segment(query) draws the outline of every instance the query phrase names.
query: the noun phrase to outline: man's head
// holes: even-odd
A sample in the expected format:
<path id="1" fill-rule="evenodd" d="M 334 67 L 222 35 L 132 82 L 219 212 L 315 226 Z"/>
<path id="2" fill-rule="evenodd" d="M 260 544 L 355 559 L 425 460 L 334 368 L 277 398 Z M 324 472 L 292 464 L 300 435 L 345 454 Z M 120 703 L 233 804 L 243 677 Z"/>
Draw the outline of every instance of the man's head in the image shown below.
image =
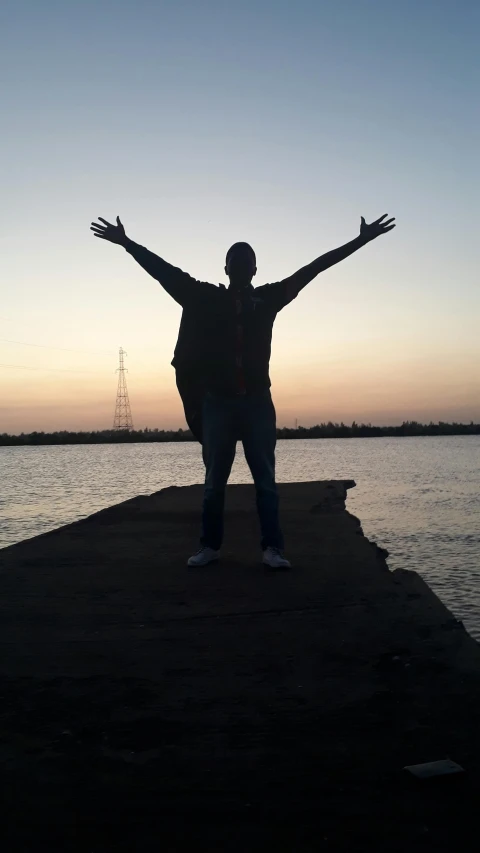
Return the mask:
<path id="1" fill-rule="evenodd" d="M 249 285 L 256 272 L 256 257 L 253 249 L 247 242 L 237 242 L 231 246 L 226 255 L 226 260 L 225 271 L 230 280 L 230 284 L 235 287 L 240 287 Z"/>

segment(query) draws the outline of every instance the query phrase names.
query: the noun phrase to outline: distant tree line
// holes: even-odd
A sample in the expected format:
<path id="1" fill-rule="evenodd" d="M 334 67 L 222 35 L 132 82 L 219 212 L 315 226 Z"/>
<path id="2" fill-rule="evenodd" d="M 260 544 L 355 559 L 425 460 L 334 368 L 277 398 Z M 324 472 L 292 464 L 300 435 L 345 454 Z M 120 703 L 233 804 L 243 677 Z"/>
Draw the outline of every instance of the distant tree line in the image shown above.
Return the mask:
<path id="1" fill-rule="evenodd" d="M 299 438 L 340 438 L 363 437 L 376 437 L 387 436 L 394 437 L 417 436 L 464 435 L 480 434 L 480 424 L 474 424 L 473 421 L 468 424 L 438 422 L 436 423 L 422 424 L 416 421 L 404 421 L 401 425 L 393 426 L 374 426 L 370 423 L 366 424 L 358 424 L 354 421 L 349 427 L 342 422 L 340 424 L 330 422 L 307 428 L 300 426 L 294 429 L 284 427 L 277 429 L 277 436 L 282 439 Z"/>
<path id="2" fill-rule="evenodd" d="M 349 426 L 342 423 L 323 423 L 309 428 L 300 426 L 296 428 L 281 427 L 277 429 L 277 438 L 282 439 L 303 439 L 369 437 L 388 436 L 392 437 L 458 435 L 473 435 L 480 434 L 480 424 L 447 423 L 443 422 L 424 424 L 413 421 L 406 421 L 398 426 L 374 426 L 370 424 L 358 424 L 354 422 Z M 112 430 L 71 432 L 67 431 L 22 433 L 18 435 L 0 434 L 0 446 L 83 444 L 117 443 L 165 442 L 194 441 L 190 430 L 163 430 L 146 428 L 142 430 Z"/>

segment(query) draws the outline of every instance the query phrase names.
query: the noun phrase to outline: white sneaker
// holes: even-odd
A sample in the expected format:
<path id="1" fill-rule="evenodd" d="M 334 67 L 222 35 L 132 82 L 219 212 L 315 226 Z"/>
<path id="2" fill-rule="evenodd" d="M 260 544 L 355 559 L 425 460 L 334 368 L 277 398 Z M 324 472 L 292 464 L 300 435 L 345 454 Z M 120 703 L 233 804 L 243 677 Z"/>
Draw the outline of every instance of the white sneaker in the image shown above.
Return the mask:
<path id="1" fill-rule="evenodd" d="M 191 567 L 202 567 L 219 559 L 219 551 L 213 549 L 207 546 L 202 546 L 195 555 L 191 556 L 188 560 L 187 565 Z"/>
<path id="2" fill-rule="evenodd" d="M 281 550 L 277 548 L 269 546 L 263 553 L 263 563 L 273 568 L 280 569 L 287 569 L 291 568 L 291 564 L 283 555 Z"/>

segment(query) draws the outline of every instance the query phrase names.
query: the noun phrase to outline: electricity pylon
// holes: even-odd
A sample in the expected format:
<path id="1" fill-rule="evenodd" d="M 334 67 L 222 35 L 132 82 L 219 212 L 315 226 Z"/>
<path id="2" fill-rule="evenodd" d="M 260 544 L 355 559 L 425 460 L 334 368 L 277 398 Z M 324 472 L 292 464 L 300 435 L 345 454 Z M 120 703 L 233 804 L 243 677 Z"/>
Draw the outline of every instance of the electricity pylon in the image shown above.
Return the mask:
<path id="1" fill-rule="evenodd" d="M 118 430 L 133 430 L 133 424 L 126 382 L 125 372 L 128 372 L 124 366 L 124 357 L 127 353 L 120 347 L 119 354 L 119 367 L 116 372 L 119 372 L 113 429 Z"/>

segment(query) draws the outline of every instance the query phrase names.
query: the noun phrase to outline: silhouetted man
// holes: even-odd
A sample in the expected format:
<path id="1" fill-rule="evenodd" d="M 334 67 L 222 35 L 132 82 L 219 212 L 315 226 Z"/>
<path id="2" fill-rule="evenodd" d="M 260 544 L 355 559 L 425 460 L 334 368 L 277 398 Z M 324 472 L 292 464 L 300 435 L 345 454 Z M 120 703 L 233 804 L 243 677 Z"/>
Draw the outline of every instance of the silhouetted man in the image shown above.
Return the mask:
<path id="1" fill-rule="evenodd" d="M 277 313 L 296 297 L 300 291 L 321 272 L 347 257 L 367 243 L 395 227 L 394 218 L 386 219 L 387 214 L 368 225 L 362 216 L 359 236 L 343 246 L 325 254 L 282 281 L 253 289 L 252 279 L 256 272 L 256 256 L 251 246 L 243 242 L 236 243 L 227 251 L 225 271 L 230 281 L 229 288 L 199 281 L 129 239 L 119 218 L 115 226 L 102 218 L 90 228 L 96 236 L 122 246 L 184 308 L 173 361 L 188 423 L 193 433 L 202 443 L 206 471 L 202 518 L 201 548 L 188 561 L 189 566 L 203 566 L 217 559 L 222 542 L 225 489 L 235 455 L 237 440 L 241 440 L 255 486 L 262 537 L 263 562 L 273 568 L 289 568 L 290 564 L 283 554 L 283 537 L 280 529 L 275 471 L 276 418 L 270 392 L 269 366 L 272 330 Z"/>

